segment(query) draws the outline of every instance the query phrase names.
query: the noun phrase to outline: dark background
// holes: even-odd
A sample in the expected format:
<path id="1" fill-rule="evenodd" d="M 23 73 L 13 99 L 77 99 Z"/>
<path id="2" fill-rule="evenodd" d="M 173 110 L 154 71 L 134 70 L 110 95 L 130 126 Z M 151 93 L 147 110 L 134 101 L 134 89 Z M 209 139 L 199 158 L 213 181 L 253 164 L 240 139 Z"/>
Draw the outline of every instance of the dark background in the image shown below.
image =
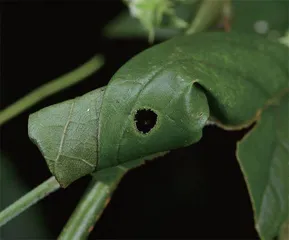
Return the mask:
<path id="1" fill-rule="evenodd" d="M 245 132 L 227 132 L 211 126 L 205 128 L 202 140 L 193 146 L 173 151 L 166 156 L 150 162 L 128 173 L 122 180 L 106 210 L 96 225 L 89 239 L 102 238 L 209 238 L 248 239 L 257 238 L 253 221 L 253 214 L 245 183 L 235 156 L 236 141 L 242 138 Z M 86 61 L 95 54 L 100 53 L 106 57 L 106 64 L 101 70 L 86 80 L 46 99 L 7 123 L 1 129 L 1 151 L 9 158 L 20 177 L 32 189 L 50 176 L 47 166 L 39 151 L 29 140 L 27 134 L 27 122 L 29 114 L 49 105 L 73 98 L 99 87 L 106 85 L 115 71 L 134 55 L 149 47 L 147 40 L 112 40 L 101 36 L 101 29 L 124 8 L 122 1 L 104 0 L 103 1 L 52 3 L 39 2 L 11 3 L 1 7 L 1 110 L 33 89 L 52 79 L 73 69 Z M 42 216 L 51 234 L 45 238 L 56 238 L 75 207 L 89 181 L 89 177 L 84 177 L 67 188 L 54 193 L 38 204 L 41 208 Z M 10 189 L 1 187 L 1 197 Z M 37 219 L 28 219 L 34 223 L 37 228 Z M 18 236 L 26 239 L 30 236 Z M 5 239 L 9 239 L 8 232 Z M 6 181 L 2 179 L 1 185 Z M 13 221 L 7 225 L 13 225 Z"/>

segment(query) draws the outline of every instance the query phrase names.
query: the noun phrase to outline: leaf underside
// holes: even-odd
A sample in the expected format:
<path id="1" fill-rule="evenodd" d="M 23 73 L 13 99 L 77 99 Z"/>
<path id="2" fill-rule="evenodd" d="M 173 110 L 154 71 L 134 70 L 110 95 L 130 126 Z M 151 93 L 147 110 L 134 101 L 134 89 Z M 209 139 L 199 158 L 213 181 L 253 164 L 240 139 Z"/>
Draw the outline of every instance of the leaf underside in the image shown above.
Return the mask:
<path id="1" fill-rule="evenodd" d="M 29 125 L 28 130 L 30 139 L 37 145 L 45 159 L 50 170 L 62 187 L 65 187 L 75 180 L 95 170 L 97 163 L 97 146 L 98 122 L 99 110 L 102 99 L 104 88 L 100 88 L 90 92 L 80 97 L 47 107 L 29 116 Z"/>

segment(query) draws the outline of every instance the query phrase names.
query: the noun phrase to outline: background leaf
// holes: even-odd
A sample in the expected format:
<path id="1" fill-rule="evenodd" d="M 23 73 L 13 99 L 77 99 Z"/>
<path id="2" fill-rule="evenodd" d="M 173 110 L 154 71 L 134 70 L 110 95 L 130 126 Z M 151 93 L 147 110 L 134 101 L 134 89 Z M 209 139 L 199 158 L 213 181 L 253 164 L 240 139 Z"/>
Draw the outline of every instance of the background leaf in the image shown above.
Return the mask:
<path id="1" fill-rule="evenodd" d="M 277 236 L 285 222 L 288 221 L 289 213 L 289 126 L 288 121 L 289 117 L 288 113 L 289 105 L 289 95 L 287 90 L 287 93 L 266 109 L 262 114 L 254 129 L 238 144 L 238 152 L 237 150 L 238 159 L 248 186 L 255 215 L 255 225 L 262 239 L 272 239 Z"/>
<path id="2" fill-rule="evenodd" d="M 185 22 L 191 22 L 192 19 L 197 12 L 199 7 L 199 0 L 194 0 L 192 1 L 178 1 L 174 2 L 174 11 L 173 15 L 167 16 L 162 16 L 161 22 L 157 25 L 153 26 L 154 36 L 155 40 L 165 40 L 173 37 L 184 32 L 184 29 L 176 26 L 176 25 L 171 18 L 180 19 Z M 125 10 L 108 23 L 104 30 L 104 35 L 113 38 L 141 38 L 148 39 L 148 31 L 141 23 L 137 18 L 132 17 L 128 10 Z"/>
<path id="3" fill-rule="evenodd" d="M 124 11 L 121 13 L 108 23 L 108 24 L 104 29 L 104 35 L 110 38 L 147 38 L 148 33 L 147 32 L 147 31 L 140 23 L 137 19 L 131 17 L 128 11 Z M 180 30 L 172 28 L 156 28 L 155 31 L 155 39 L 158 40 L 163 40 L 168 39 L 180 33 Z"/>
<path id="4" fill-rule="evenodd" d="M 176 28 L 184 28 L 187 26 L 187 22 L 177 16 L 175 12 L 174 6 L 175 2 L 171 0 L 128 0 L 124 1 L 127 5 L 129 9 L 131 17 L 136 17 L 148 32 L 149 40 L 151 43 L 154 39 L 154 31 L 156 27 L 160 26 L 162 22 L 164 17 L 166 16 L 172 25 Z"/>
<path id="5" fill-rule="evenodd" d="M 275 40 L 284 35 L 289 25 L 288 17 L 289 13 L 289 5 L 288 1 L 279 1 L 269 0 L 265 1 L 261 0 L 249 1 L 232 0 L 229 23 L 232 31 L 251 33 L 255 33 L 264 37 Z M 132 18 L 127 10 L 120 14 L 108 24 L 105 28 L 104 34 L 109 37 L 120 38 L 147 38 L 148 33 L 147 31 L 136 18 Z M 191 22 L 197 15 L 200 4 L 196 1 L 188 2 L 184 1 L 184 3 L 180 1 L 180 4 L 176 4 L 175 14 L 187 22 Z M 163 23 L 159 26 L 155 26 L 155 39 L 160 40 L 165 40 L 177 35 L 183 33 L 183 29 L 179 29 L 172 25 L 170 26 Z"/>
<path id="6" fill-rule="evenodd" d="M 267 0 L 266 1 L 260 0 L 248 1 L 232 0 L 233 13 L 232 26 L 232 30 L 235 31 L 250 33 L 254 33 L 265 37 L 270 39 L 275 40 L 284 35 L 289 26 L 289 22 L 288 18 L 289 12 L 289 1 Z"/>

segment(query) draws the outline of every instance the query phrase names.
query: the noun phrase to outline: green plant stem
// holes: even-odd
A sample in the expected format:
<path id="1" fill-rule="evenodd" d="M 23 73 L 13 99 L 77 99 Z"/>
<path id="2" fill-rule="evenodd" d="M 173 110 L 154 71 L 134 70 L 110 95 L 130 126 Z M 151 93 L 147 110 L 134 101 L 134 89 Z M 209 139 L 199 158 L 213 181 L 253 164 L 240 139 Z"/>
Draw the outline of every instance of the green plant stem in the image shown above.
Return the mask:
<path id="1" fill-rule="evenodd" d="M 1 212 L 0 213 L 0 227 L 19 214 L 51 193 L 55 191 L 61 187 L 54 177 L 50 177 L 50 178 L 35 188 L 15 202 L 9 206 Z"/>
<path id="2" fill-rule="evenodd" d="M 73 240 L 86 239 L 89 234 L 93 229 L 96 222 L 98 220 L 109 201 L 111 196 L 121 179 L 128 170 L 128 168 L 124 166 L 117 166 L 115 167 L 109 168 L 92 174 L 93 177 L 90 185 L 69 220 L 66 224 L 61 233 L 58 240 Z"/>
<path id="3" fill-rule="evenodd" d="M 98 220 L 108 201 L 110 194 L 110 190 L 109 186 L 101 182 L 92 180 L 92 184 L 89 186 L 88 190 L 81 200 L 77 207 L 63 229 L 58 239 L 61 240 L 73 240 L 86 239 L 86 238 L 92 230 L 96 221 Z"/>
<path id="4" fill-rule="evenodd" d="M 201 3 L 200 7 L 196 15 L 193 19 L 189 28 L 187 29 L 186 34 L 188 34 L 188 35 L 203 31 L 209 27 L 221 14 L 221 11 L 225 1 L 223 0 L 203 0 Z"/>
<path id="5" fill-rule="evenodd" d="M 104 64 L 104 60 L 102 56 L 97 55 L 79 67 L 74 70 L 59 77 L 45 84 L 34 90 L 5 109 L 0 112 L 0 126 L 9 120 L 35 104 L 41 100 L 59 91 L 75 84 L 92 74 L 100 68 Z"/>

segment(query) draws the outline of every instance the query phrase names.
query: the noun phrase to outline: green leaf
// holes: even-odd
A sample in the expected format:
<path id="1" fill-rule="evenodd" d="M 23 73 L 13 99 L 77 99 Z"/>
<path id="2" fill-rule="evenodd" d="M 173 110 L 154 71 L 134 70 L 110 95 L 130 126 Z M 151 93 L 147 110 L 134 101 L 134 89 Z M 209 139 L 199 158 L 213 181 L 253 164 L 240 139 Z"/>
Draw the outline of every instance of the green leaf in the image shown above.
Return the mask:
<path id="1" fill-rule="evenodd" d="M 289 217 L 289 123 L 288 121 L 289 117 L 288 113 L 289 105 L 289 92 L 282 98 L 278 100 L 266 109 L 261 115 L 255 127 L 238 145 L 237 153 L 239 161 L 241 167 L 247 183 L 253 205 L 256 228 L 262 239 L 272 239 L 278 235 L 279 231 L 281 232 L 281 227 Z"/>
<path id="2" fill-rule="evenodd" d="M 218 125 L 227 129 L 238 129 L 249 125 L 256 120 L 262 108 L 280 92 L 288 87 L 288 50 L 285 46 L 251 35 L 245 35 L 217 33 L 204 33 L 189 37 L 178 37 L 149 49 L 143 52 L 124 65 L 113 77 L 106 89 L 100 115 L 100 125 L 99 134 L 100 138 L 99 151 L 99 167 L 103 168 L 147 155 L 154 152 L 167 150 L 192 144 L 200 139 L 201 131 L 208 117 L 208 106 L 210 110 L 211 117 Z M 143 109 L 149 109 L 157 114 L 158 120 L 150 132 L 146 134 L 139 133 L 135 123 L 136 112 Z M 286 187 L 285 183 L 281 181 L 281 188 Z M 260 137 L 260 142 L 264 139 Z"/>
<path id="3" fill-rule="evenodd" d="M 190 36 L 177 37 L 146 50 L 133 58 L 117 71 L 106 88 L 93 91 L 81 97 L 46 108 L 32 115 L 29 120 L 29 135 L 38 146 L 49 165 L 50 169 L 62 186 L 66 186 L 83 175 L 119 166 L 125 166 L 129 169 L 172 149 L 190 145 L 198 141 L 202 135 L 202 130 L 209 120 L 226 129 L 240 129 L 248 126 L 257 120 L 265 107 L 288 89 L 288 48 L 284 45 L 251 34 L 223 33 L 201 33 Z M 268 184 L 261 174 L 258 181 L 244 171 L 255 204 L 259 189 L 251 186 Z M 266 140 L 279 144 L 266 132 L 268 138 L 257 134 L 259 145 L 267 144 Z M 274 191 L 282 191 L 287 188 L 286 179 L 282 177 L 279 186 Z M 258 164 L 258 157 L 251 156 L 251 165 Z M 286 209 L 281 209 L 282 221 L 286 219 Z M 284 117 L 282 125 L 288 124 L 288 118 Z M 266 236 L 263 229 L 259 231 L 261 236 Z M 271 116 L 268 108 L 263 114 Z M 274 205 L 269 203 L 268 207 L 274 209 Z M 286 106 L 278 110 L 285 112 Z M 281 223 L 275 228 L 280 231 Z M 282 162 L 285 156 L 280 156 Z M 265 168 L 268 159 L 264 163 Z"/>
<path id="4" fill-rule="evenodd" d="M 288 51 L 286 47 L 255 36 L 234 34 L 216 33 L 204 33 L 185 37 L 178 37 L 144 51 L 125 64 L 112 78 L 106 89 L 101 110 L 99 134 L 100 142 L 98 146 L 99 160 L 99 168 L 142 157 L 155 152 L 168 150 L 193 144 L 201 138 L 201 131 L 209 116 L 209 105 L 211 115 L 224 125 L 235 128 L 250 124 L 254 120 L 258 110 L 272 97 L 278 92 L 287 86 L 287 56 Z M 149 133 L 143 134 L 136 128 L 135 121 L 137 110 L 149 109 L 157 115 L 157 120 L 155 125 Z M 272 71 L 263 71 L 266 67 Z"/>
<path id="5" fill-rule="evenodd" d="M 66 187 L 71 183 L 81 177 L 94 172 L 99 168 L 98 154 L 97 151 L 99 143 L 98 139 L 99 117 L 105 87 L 90 92 L 80 97 L 44 108 L 33 114 L 31 114 L 29 118 L 28 131 L 30 139 L 37 145 L 45 159 L 50 170 L 62 187 Z M 142 159 L 137 159 L 124 165 L 125 167 L 132 168 L 144 163 L 144 161 L 152 158 L 156 156 L 162 155 L 162 153 L 154 153 L 156 154 L 146 156 Z"/>
<path id="6" fill-rule="evenodd" d="M 97 163 L 98 127 L 98 120 L 104 88 L 100 88 L 84 95 L 84 96 L 45 108 L 33 114 L 29 118 L 29 136 L 34 143 L 38 146 L 46 161 L 50 170 L 62 187 L 65 187 L 75 180 L 91 172 L 95 171 Z"/>

